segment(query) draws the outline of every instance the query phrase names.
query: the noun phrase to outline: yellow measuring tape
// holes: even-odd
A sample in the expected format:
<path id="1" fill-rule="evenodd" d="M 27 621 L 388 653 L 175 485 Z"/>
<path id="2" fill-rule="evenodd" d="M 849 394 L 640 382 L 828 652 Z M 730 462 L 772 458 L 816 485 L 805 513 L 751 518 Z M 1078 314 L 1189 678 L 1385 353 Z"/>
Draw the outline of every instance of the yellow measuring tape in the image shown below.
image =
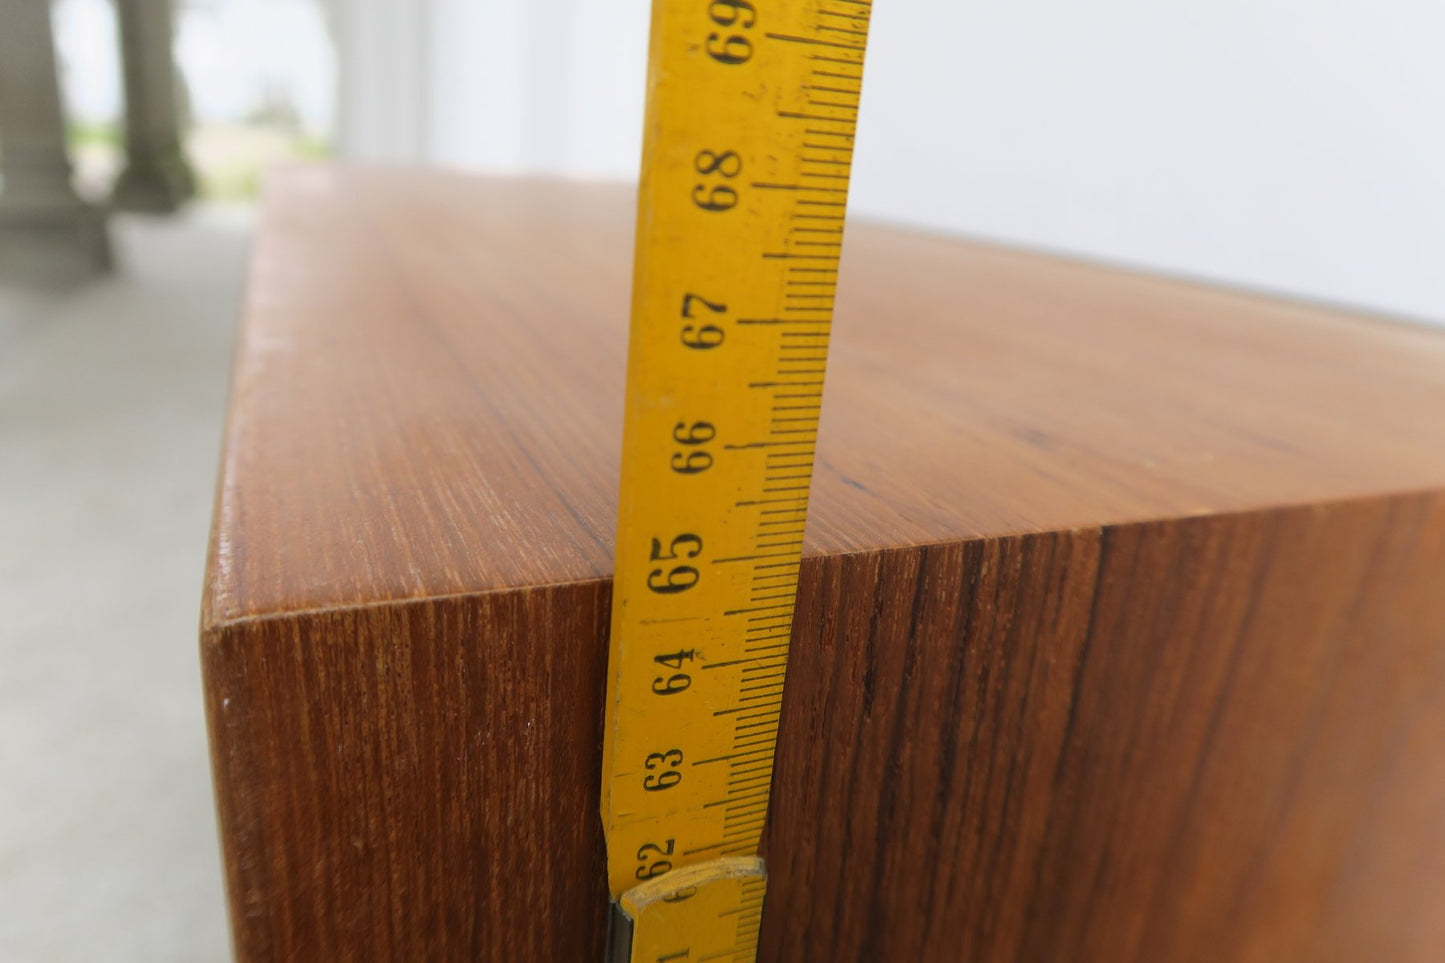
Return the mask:
<path id="1" fill-rule="evenodd" d="M 768 803 L 839 259 L 870 9 L 869 0 L 655 0 L 649 62 L 649 88 L 638 218 L 602 787 L 610 891 L 622 914 L 613 958 L 638 963 L 754 959 L 767 877 L 757 853 Z"/>

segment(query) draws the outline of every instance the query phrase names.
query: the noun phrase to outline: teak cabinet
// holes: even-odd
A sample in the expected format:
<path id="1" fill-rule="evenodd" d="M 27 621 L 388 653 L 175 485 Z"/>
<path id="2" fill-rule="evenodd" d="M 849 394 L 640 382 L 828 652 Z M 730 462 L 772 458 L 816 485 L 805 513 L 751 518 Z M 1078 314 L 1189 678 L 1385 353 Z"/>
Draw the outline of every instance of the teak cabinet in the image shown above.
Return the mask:
<path id="1" fill-rule="evenodd" d="M 770 961 L 1437 961 L 1445 956 L 1445 338 L 1439 332 L 1020 252 L 854 224 L 846 246 L 765 854 L 771 873 L 760 958 Z M 275 177 L 267 193 L 238 346 L 204 605 L 203 662 L 235 944 L 239 960 L 597 961 L 607 903 L 597 797 L 631 251 L 632 195 L 623 188 L 413 172 L 311 168 Z"/>

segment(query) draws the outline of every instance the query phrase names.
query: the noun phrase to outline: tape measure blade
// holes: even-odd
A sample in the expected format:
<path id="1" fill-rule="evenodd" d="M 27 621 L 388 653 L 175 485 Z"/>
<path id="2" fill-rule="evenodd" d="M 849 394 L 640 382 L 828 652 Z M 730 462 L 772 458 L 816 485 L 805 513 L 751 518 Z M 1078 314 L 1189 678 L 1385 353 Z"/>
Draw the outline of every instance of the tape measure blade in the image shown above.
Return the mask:
<path id="1" fill-rule="evenodd" d="M 837 276 L 870 6 L 865 0 L 658 0 L 654 4 L 643 173 L 640 189 L 604 752 L 602 811 L 607 840 L 609 886 L 614 898 L 702 863 L 755 855 L 767 815 Z"/>

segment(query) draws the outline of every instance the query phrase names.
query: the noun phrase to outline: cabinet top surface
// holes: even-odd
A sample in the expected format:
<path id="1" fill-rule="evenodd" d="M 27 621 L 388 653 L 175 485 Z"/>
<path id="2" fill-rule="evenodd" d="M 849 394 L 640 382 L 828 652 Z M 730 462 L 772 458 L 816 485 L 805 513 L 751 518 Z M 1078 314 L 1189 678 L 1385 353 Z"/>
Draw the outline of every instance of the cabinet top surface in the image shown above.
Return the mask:
<path id="1" fill-rule="evenodd" d="M 628 188 L 557 181 L 483 179 L 451 174 L 318 167 L 292 169 L 271 178 L 256 242 L 237 350 L 206 592 L 207 625 L 250 617 L 607 577 L 611 575 L 629 299 L 633 194 Z M 1318 502 L 1445 486 L 1445 339 L 1440 333 L 1242 293 L 854 222 L 845 246 L 804 553 L 831 553 Z"/>

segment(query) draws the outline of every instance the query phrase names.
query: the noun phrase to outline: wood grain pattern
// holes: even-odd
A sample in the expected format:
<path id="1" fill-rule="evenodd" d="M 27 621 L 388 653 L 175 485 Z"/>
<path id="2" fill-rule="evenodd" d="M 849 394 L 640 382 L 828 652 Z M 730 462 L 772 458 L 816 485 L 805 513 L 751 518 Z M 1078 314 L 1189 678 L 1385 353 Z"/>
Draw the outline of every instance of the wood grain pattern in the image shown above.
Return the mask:
<path id="1" fill-rule="evenodd" d="M 765 960 L 1432 960 L 1445 949 L 1445 756 L 1445 497 L 1430 495 L 957 543 L 822 559 L 804 583 L 787 688 L 766 853 L 772 878 L 764 920 Z"/>
<path id="2" fill-rule="evenodd" d="M 763 960 L 1433 960 L 1445 957 L 1445 765 L 1445 338 L 1424 330 L 1010 251 L 862 226 L 849 230 L 767 844 L 771 872 Z M 239 960 L 597 960 L 605 894 L 597 792 L 628 281 L 630 193 L 606 187 L 320 167 L 272 180 L 240 336 L 203 611 L 203 661 L 234 934 Z"/>
<path id="3" fill-rule="evenodd" d="M 608 899 L 597 805 L 602 690 L 578 685 L 579 678 L 603 678 L 610 585 L 597 581 L 566 586 L 249 620 L 210 633 L 206 639 L 207 698 L 237 956 L 241 960 L 579 960 L 598 958 Z"/>
<path id="4" fill-rule="evenodd" d="M 209 600 L 213 620 L 611 576 L 631 252 L 632 193 L 618 187 L 315 168 L 273 178 L 256 251 L 236 366 Z M 847 237 L 805 553 L 825 554 L 1445 487 L 1445 338 L 1434 332 L 1058 260 L 859 225 Z"/>

